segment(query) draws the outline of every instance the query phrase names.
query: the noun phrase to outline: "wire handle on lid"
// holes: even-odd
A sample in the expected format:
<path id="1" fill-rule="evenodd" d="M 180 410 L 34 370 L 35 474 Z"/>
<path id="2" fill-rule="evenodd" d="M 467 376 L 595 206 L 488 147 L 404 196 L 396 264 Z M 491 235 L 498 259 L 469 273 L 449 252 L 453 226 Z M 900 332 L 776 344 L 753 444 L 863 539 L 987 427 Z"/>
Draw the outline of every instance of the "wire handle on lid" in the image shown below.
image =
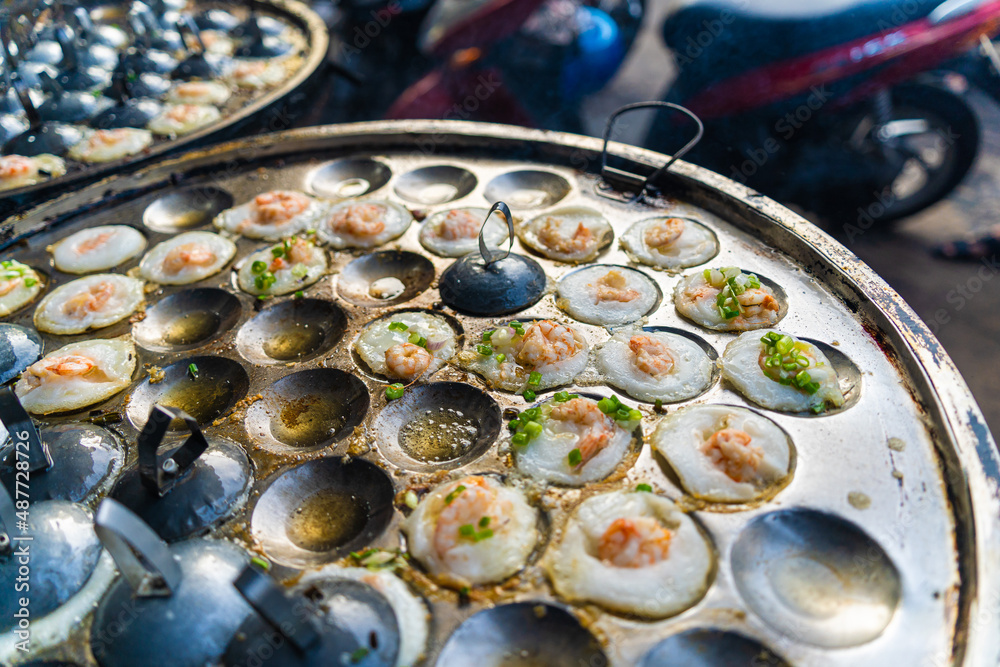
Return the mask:
<path id="1" fill-rule="evenodd" d="M 485 220 L 480 229 L 478 237 L 479 249 L 487 268 L 491 265 L 508 257 L 513 246 L 514 233 L 513 220 L 512 214 L 508 206 L 502 201 L 498 201 L 490 208 Z M 484 236 L 484 233 L 491 217 L 495 212 L 503 217 L 508 229 L 508 245 L 506 250 L 494 250 L 489 248 Z"/>
<path id="2" fill-rule="evenodd" d="M 169 597 L 181 584 L 182 572 L 169 547 L 146 523 L 122 504 L 110 498 L 105 498 L 99 506 L 95 520 L 95 532 L 104 546 L 114 559 L 118 569 L 138 597 Z"/>
<path id="3" fill-rule="evenodd" d="M 181 409 L 158 405 L 154 405 L 149 417 L 137 441 L 139 471 L 143 484 L 148 491 L 162 497 L 173 487 L 183 474 L 207 448 L 208 444 L 196 420 Z M 161 461 L 157 452 L 173 419 L 182 419 L 191 433 L 183 444 L 170 455 Z"/>
<path id="4" fill-rule="evenodd" d="M 0 421 L 15 444 L 12 454 L 12 461 L 22 461 L 23 447 L 27 448 L 27 470 L 29 474 L 42 472 L 52 467 L 53 463 L 48 448 L 42 440 L 30 417 L 21 404 L 15 393 L 8 387 L 0 387 Z"/>
<path id="5" fill-rule="evenodd" d="M 704 125 L 698 116 L 684 106 L 662 101 L 647 101 L 625 105 L 613 112 L 609 117 L 604 130 L 601 163 L 601 174 L 602 180 L 597 187 L 597 193 L 608 198 L 619 199 L 623 197 L 611 195 L 616 191 L 622 191 L 634 193 L 626 201 L 633 202 L 643 197 L 653 182 L 663 173 L 698 144 L 704 135 Z M 662 166 L 645 177 L 635 173 L 608 166 L 608 148 L 613 127 L 618 118 L 626 113 L 640 108 L 667 108 L 681 112 L 693 120 L 697 126 L 697 133 Z"/>

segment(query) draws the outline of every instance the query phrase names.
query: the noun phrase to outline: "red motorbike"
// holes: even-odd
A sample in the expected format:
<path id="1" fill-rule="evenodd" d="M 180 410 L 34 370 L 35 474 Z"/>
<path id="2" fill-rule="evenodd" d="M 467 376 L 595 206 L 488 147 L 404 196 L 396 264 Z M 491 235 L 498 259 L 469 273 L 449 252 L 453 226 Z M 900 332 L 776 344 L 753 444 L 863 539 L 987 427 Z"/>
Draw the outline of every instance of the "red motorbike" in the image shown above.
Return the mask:
<path id="1" fill-rule="evenodd" d="M 979 144 L 978 120 L 963 95 L 971 83 L 1000 102 L 997 68 L 1000 62 L 991 39 L 1000 31 L 1000 0 L 812 0 L 806 3 L 780 0 L 711 0 L 691 2 L 664 21 L 664 39 L 676 57 L 679 73 L 666 99 L 687 106 L 704 120 L 706 139 L 686 157 L 769 195 L 821 213 L 849 215 L 865 226 L 910 214 L 940 200 L 958 184 L 972 166 Z M 678 130 L 666 115 L 653 123 L 645 145 L 664 150 L 676 145 Z"/>

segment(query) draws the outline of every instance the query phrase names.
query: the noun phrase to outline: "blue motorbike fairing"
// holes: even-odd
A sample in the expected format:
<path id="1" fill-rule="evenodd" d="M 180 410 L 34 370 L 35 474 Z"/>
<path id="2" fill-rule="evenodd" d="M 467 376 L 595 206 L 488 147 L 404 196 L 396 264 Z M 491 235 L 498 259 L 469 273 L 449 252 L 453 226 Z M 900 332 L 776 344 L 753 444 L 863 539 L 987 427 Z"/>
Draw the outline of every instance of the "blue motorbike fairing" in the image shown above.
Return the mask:
<path id="1" fill-rule="evenodd" d="M 682 8 L 664 22 L 663 35 L 665 42 L 675 55 L 680 72 L 675 85 L 679 98 L 685 99 L 712 84 L 742 73 L 777 62 L 813 53 L 872 35 L 884 36 L 902 25 L 925 17 L 941 4 L 941 0 L 869 0 L 827 15 L 785 18 L 755 13 L 751 0 L 710 0 Z"/>

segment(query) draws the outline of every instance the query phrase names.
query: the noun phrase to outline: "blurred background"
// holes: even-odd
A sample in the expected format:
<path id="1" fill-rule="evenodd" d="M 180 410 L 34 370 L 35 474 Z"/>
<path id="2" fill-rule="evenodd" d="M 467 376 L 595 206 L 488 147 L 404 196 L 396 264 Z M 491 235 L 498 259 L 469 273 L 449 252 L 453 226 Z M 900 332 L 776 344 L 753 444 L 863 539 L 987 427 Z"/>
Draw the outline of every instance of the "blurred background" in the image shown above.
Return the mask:
<path id="1" fill-rule="evenodd" d="M 991 40 L 1000 32 L 1000 2 L 984 0 L 707 0 L 389 0 L 312 3 L 332 29 L 330 64 L 315 101 L 294 125 L 394 118 L 444 118 L 502 122 L 601 136 L 608 116 L 621 105 L 648 100 L 682 102 L 706 121 L 705 140 L 688 158 L 786 203 L 842 242 L 888 281 L 935 331 L 972 387 L 994 432 L 1000 430 L 1000 279 L 1000 218 L 1000 116 L 996 50 Z M 613 134 L 617 140 L 671 152 L 693 131 L 678 114 L 638 111 L 621 118 Z"/>

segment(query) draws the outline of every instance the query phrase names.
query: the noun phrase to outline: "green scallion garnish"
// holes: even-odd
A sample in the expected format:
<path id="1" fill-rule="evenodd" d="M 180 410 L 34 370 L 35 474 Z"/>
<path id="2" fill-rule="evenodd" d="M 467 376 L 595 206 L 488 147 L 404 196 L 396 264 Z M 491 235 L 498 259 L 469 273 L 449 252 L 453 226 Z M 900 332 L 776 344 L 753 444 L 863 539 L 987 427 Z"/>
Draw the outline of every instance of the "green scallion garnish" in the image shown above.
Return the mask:
<path id="1" fill-rule="evenodd" d="M 579 449 L 574 449 L 569 452 L 568 459 L 569 465 L 574 467 L 579 465 L 582 461 L 582 454 Z"/>
<path id="2" fill-rule="evenodd" d="M 395 383 L 388 386 L 385 391 L 386 398 L 389 400 L 395 400 L 401 398 L 405 392 L 405 386 L 400 383 Z"/>
<path id="3" fill-rule="evenodd" d="M 638 492 L 652 492 L 653 490 L 650 484 L 640 483 L 634 488 Z"/>
<path id="4" fill-rule="evenodd" d="M 389 324 L 388 329 L 392 331 L 406 331 L 409 327 L 405 323 L 394 321 Z"/>

